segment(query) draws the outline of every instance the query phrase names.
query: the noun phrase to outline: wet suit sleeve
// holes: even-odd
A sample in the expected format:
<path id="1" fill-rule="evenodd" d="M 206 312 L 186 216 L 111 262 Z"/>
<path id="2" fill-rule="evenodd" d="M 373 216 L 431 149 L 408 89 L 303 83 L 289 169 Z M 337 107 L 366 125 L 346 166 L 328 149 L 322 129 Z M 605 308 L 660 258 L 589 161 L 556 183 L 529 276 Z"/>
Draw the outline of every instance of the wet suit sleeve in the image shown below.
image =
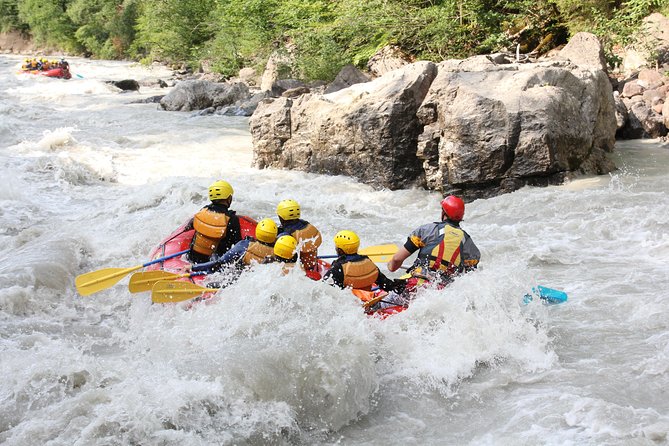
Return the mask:
<path id="1" fill-rule="evenodd" d="M 250 244 L 250 239 L 246 239 L 238 242 L 233 247 L 217 260 L 217 265 L 222 265 L 232 263 L 242 258 L 246 252 Z"/>
<path id="2" fill-rule="evenodd" d="M 333 285 L 335 285 L 343 289 L 344 287 L 344 276 L 343 269 L 341 263 L 335 260 L 332 264 L 331 268 L 327 271 L 323 278 L 324 281 L 329 282 L 331 281 Z"/>
<path id="3" fill-rule="evenodd" d="M 412 254 L 419 249 L 412 237 L 410 236 L 407 240 L 404 245 L 404 247 L 408 252 Z"/>
<path id="4" fill-rule="evenodd" d="M 470 236 L 465 232 L 465 236 L 464 240 L 462 244 L 462 257 L 466 272 L 476 268 L 479 262 L 481 257 L 480 252 L 478 248 L 474 243 Z"/>
<path id="5" fill-rule="evenodd" d="M 424 240 L 431 225 L 423 225 L 418 228 L 411 233 L 404 244 L 404 248 L 411 254 L 425 246 Z"/>

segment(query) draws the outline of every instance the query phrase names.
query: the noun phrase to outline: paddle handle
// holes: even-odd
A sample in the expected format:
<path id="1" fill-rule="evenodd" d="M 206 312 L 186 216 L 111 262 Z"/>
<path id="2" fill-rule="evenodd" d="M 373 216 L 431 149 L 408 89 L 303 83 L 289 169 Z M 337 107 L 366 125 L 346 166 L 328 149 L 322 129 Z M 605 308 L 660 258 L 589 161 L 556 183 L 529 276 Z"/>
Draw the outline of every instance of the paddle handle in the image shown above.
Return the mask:
<path id="1" fill-rule="evenodd" d="M 180 256 L 189 252 L 191 250 L 189 249 L 182 251 L 165 256 L 148 262 L 142 265 L 142 267 L 145 267 L 154 264 L 159 263 L 165 260 Z"/>

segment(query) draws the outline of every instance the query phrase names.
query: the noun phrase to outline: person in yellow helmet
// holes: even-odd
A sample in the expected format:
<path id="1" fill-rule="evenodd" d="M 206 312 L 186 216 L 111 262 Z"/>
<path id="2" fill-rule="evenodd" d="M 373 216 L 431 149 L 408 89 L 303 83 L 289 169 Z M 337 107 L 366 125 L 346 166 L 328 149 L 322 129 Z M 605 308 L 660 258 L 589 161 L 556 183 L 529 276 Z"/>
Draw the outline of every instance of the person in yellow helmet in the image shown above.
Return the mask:
<path id="1" fill-rule="evenodd" d="M 279 235 L 290 235 L 296 239 L 300 248 L 299 258 L 306 271 L 318 271 L 318 248 L 322 242 L 322 238 L 318 229 L 306 220 L 301 219 L 301 210 L 300 206 L 295 200 L 287 199 L 278 203 L 276 211 L 280 221 Z"/>
<path id="2" fill-rule="evenodd" d="M 266 258 L 262 263 L 271 263 L 278 262 L 283 263 L 283 271 L 285 275 L 298 263 L 298 254 L 299 244 L 296 238 L 289 235 L 280 235 L 277 239 L 274 245 L 273 256 Z M 320 271 L 305 269 L 303 264 L 300 263 L 299 266 L 305 273 L 310 278 L 314 280 L 321 280 Z"/>
<path id="3" fill-rule="evenodd" d="M 298 243 L 297 239 L 289 235 L 283 235 L 278 237 L 273 249 L 274 260 L 284 263 L 291 264 L 295 264 L 298 259 L 298 255 L 297 251 Z"/>
<path id="4" fill-rule="evenodd" d="M 348 230 L 342 230 L 335 235 L 334 240 L 336 251 L 339 256 L 332 264 L 331 268 L 322 279 L 342 288 L 351 288 L 360 290 L 371 291 L 374 284 L 385 291 L 401 293 L 405 287 L 405 281 L 399 279 L 393 280 L 386 277 L 369 257 L 358 254 L 360 243 L 360 238 L 355 232 Z"/>
<path id="5" fill-rule="evenodd" d="M 188 255 L 190 263 L 201 263 L 208 262 L 212 255 L 221 256 L 227 252 L 234 245 L 241 240 L 241 229 L 239 219 L 234 211 L 230 209 L 234 191 L 232 187 L 227 181 L 219 180 L 209 185 L 209 196 L 211 203 L 200 210 L 194 217 L 190 224 L 186 226 L 186 230 L 193 228 L 195 232 Z"/>
<path id="6" fill-rule="evenodd" d="M 190 269 L 193 271 L 219 271 L 226 265 L 234 264 L 241 267 L 249 266 L 255 263 L 262 263 L 265 259 L 274 255 L 274 247 L 277 236 L 277 225 L 271 218 L 266 218 L 258 222 L 255 231 L 255 237 L 248 237 L 238 242 L 228 251 L 220 257 L 213 254 L 214 260 L 208 262 L 195 265 Z"/>

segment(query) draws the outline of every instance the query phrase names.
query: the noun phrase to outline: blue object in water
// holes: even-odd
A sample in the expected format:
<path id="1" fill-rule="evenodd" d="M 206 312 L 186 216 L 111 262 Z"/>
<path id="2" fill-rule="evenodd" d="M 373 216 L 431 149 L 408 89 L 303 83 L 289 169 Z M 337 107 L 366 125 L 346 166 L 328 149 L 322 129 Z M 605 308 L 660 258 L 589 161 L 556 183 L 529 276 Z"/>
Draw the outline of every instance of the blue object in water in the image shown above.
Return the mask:
<path id="1" fill-rule="evenodd" d="M 546 303 L 555 304 L 559 304 L 567 301 L 568 299 L 567 293 L 563 291 L 558 290 L 538 285 L 537 287 L 533 287 L 532 290 L 533 294 L 536 295 Z M 533 300 L 533 296 L 530 294 L 526 294 L 523 298 L 523 304 L 527 304 Z"/>

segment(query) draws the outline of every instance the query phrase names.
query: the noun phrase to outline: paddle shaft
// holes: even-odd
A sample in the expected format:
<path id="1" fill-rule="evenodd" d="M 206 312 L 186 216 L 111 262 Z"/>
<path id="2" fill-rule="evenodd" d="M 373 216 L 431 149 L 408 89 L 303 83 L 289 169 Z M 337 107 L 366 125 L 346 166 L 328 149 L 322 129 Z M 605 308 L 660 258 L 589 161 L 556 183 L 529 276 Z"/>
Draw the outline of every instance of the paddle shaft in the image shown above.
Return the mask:
<path id="1" fill-rule="evenodd" d="M 145 267 L 154 264 L 159 263 L 165 260 L 180 256 L 189 252 L 191 250 L 189 249 L 182 251 L 165 256 L 148 262 L 142 265 L 142 267 Z"/>
<path id="2" fill-rule="evenodd" d="M 138 266 L 126 268 L 108 268 L 87 273 L 81 274 L 75 278 L 75 286 L 80 295 L 87 296 L 113 286 L 125 276 L 132 272 L 147 266 L 161 262 L 165 260 L 185 254 L 189 250 L 185 250 L 155 259 Z"/>
<path id="3" fill-rule="evenodd" d="M 185 250 L 183 251 L 166 256 L 150 261 L 142 265 L 134 267 L 127 268 L 119 271 L 115 273 L 84 283 L 79 286 L 83 287 L 89 286 L 117 277 L 122 276 L 134 271 L 150 265 L 164 261 L 184 254 L 190 250 Z"/>

